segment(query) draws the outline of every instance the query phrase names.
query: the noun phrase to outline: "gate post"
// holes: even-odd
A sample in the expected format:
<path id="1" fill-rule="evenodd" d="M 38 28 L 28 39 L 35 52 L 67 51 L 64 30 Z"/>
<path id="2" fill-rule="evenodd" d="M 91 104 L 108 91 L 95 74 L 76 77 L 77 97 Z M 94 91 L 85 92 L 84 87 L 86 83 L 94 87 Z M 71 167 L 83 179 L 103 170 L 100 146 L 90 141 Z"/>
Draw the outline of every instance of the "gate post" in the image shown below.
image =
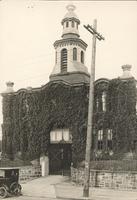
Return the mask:
<path id="1" fill-rule="evenodd" d="M 48 176 L 49 174 L 49 159 L 47 155 L 42 155 L 40 158 L 40 163 L 42 172 L 42 176 Z"/>

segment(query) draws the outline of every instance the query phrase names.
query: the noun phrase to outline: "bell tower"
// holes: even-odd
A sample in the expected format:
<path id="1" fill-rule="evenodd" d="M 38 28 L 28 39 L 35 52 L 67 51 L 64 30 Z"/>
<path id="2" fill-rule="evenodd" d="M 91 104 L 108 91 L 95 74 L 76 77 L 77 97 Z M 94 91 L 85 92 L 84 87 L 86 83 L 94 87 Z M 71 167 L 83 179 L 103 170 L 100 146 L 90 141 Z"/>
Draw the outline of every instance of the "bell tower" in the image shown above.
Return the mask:
<path id="1" fill-rule="evenodd" d="M 80 21 L 74 11 L 76 8 L 74 5 L 70 4 L 65 8 L 67 8 L 67 12 L 63 19 L 62 18 L 61 24 L 63 29 L 62 34 L 62 39 L 55 41 L 54 45 L 55 51 L 55 65 L 52 72 L 50 76 L 50 81 L 58 80 L 62 80 L 72 84 L 80 83 L 85 82 L 83 83 L 88 83 L 89 81 L 89 74 L 86 66 L 85 65 L 85 54 L 87 46 L 87 45 L 81 38 L 80 40 L 79 30 L 78 30 L 80 23 Z"/>

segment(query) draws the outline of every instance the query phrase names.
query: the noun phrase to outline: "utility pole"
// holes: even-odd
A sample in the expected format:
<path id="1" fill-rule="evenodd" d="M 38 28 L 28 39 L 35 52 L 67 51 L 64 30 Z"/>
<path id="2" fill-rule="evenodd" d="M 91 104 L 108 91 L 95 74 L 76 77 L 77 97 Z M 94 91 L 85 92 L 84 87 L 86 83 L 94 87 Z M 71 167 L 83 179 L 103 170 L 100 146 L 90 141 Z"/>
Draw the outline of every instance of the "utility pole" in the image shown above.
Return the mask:
<path id="1" fill-rule="evenodd" d="M 88 117 L 87 134 L 86 147 L 85 164 L 85 176 L 83 192 L 83 196 L 85 197 L 89 197 L 89 189 L 90 171 L 90 164 L 92 140 L 93 126 L 93 112 L 94 94 L 94 90 L 95 72 L 95 66 L 96 48 L 96 39 L 100 40 L 104 40 L 104 37 L 97 32 L 97 20 L 95 19 L 93 23 L 93 27 L 89 25 L 85 26 L 84 24 L 84 27 L 93 35 L 92 44 L 92 53 L 91 70 L 90 82 L 89 91 L 89 98 L 88 113 Z"/>

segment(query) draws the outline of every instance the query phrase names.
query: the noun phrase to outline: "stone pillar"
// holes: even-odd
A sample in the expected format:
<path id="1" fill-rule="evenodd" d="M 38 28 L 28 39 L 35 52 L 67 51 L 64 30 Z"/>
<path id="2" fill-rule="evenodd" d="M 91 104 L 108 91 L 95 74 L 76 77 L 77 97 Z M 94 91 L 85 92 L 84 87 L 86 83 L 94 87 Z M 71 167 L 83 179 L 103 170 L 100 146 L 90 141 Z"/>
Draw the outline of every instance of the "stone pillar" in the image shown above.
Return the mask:
<path id="1" fill-rule="evenodd" d="M 131 65 L 127 64 L 125 65 L 124 65 L 121 67 L 123 71 L 123 73 L 121 77 L 119 78 L 124 79 L 133 78 L 132 73 L 131 75 L 130 71 L 132 67 Z"/>
<path id="2" fill-rule="evenodd" d="M 49 160 L 48 156 L 43 155 L 43 156 L 40 157 L 40 162 L 41 168 L 42 176 L 48 176 L 49 174 Z"/>

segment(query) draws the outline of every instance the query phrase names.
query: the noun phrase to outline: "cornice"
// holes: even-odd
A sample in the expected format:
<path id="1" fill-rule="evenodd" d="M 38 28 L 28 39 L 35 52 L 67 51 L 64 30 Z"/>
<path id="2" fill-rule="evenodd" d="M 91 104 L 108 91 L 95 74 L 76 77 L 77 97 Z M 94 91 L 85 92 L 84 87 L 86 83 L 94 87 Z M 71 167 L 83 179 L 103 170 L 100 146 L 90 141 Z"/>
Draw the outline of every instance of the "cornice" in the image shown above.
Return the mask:
<path id="1" fill-rule="evenodd" d="M 58 40 L 54 42 L 54 47 L 57 48 L 58 46 L 63 47 L 61 46 L 66 46 L 71 44 L 71 45 L 75 44 L 74 45 L 76 44 L 80 46 L 84 49 L 86 49 L 88 45 L 81 39 L 77 38 L 68 38 L 64 39 Z"/>
<path id="2" fill-rule="evenodd" d="M 74 20 L 75 21 L 79 24 L 80 24 L 80 20 L 74 17 L 68 17 L 64 18 L 61 22 L 62 26 L 65 21 L 70 21 Z"/>

